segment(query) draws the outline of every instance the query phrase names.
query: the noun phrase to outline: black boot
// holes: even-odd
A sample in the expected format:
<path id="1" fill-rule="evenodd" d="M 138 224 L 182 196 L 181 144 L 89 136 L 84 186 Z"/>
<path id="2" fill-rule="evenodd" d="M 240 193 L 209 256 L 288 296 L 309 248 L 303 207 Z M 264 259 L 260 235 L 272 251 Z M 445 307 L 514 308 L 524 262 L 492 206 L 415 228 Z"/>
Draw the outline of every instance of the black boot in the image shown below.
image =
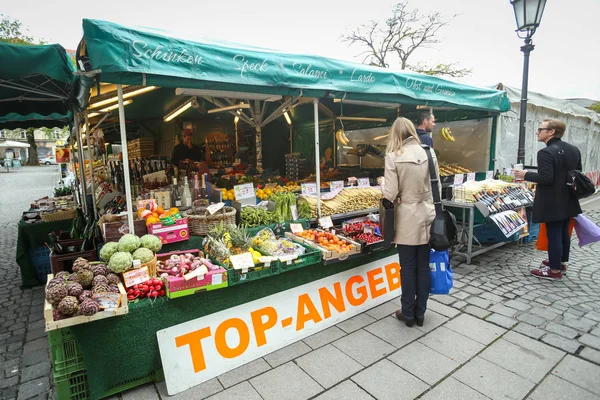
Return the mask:
<path id="1" fill-rule="evenodd" d="M 424 316 L 419 317 L 418 315 L 416 318 L 416 322 L 417 326 L 422 327 L 424 323 Z"/>
<path id="2" fill-rule="evenodd" d="M 414 319 L 410 318 L 410 319 L 404 316 L 401 310 L 397 310 L 395 314 L 397 319 L 405 322 L 406 326 L 411 327 L 413 327 L 414 323 Z"/>

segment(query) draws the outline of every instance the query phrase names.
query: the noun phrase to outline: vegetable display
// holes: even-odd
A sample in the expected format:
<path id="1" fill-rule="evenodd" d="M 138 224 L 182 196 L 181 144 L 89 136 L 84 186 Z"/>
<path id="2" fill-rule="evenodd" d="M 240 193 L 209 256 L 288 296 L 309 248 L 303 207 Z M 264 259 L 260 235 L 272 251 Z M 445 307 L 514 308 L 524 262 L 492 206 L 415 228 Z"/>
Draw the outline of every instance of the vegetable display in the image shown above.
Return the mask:
<path id="1" fill-rule="evenodd" d="M 346 188 L 340 191 L 336 196 L 329 200 L 321 199 L 321 216 L 327 216 L 374 208 L 378 208 L 381 197 L 381 191 L 376 188 L 367 187 L 363 188 Z M 315 218 L 317 215 L 316 197 L 308 196 L 300 196 L 298 200 L 299 205 L 306 204 L 310 207 L 311 217 Z"/>
<path id="2" fill-rule="evenodd" d="M 134 285 L 127 290 L 127 297 L 128 301 L 133 301 L 137 299 L 141 299 L 145 298 L 156 299 L 154 298 L 165 296 L 166 294 L 163 281 L 159 279 L 152 278 L 142 283 Z"/>
<path id="3" fill-rule="evenodd" d="M 200 273 L 203 275 L 213 270 L 217 270 L 220 268 L 211 263 L 208 259 L 204 258 L 204 254 L 201 252 L 199 256 L 195 256 L 190 253 L 179 255 L 173 255 L 168 259 L 164 261 L 157 261 L 157 271 L 160 275 L 161 278 L 166 278 L 170 276 L 176 276 L 183 277 L 188 273 L 200 269 Z"/>
<path id="4" fill-rule="evenodd" d="M 140 238 L 133 234 L 125 234 L 119 239 L 118 244 L 119 251 L 124 252 L 132 252 L 141 246 L 141 242 Z"/>
<path id="5" fill-rule="evenodd" d="M 248 227 L 254 227 L 262 225 L 266 225 L 279 222 L 279 218 L 275 212 L 271 212 L 257 207 L 243 207 L 241 213 L 241 225 Z"/>

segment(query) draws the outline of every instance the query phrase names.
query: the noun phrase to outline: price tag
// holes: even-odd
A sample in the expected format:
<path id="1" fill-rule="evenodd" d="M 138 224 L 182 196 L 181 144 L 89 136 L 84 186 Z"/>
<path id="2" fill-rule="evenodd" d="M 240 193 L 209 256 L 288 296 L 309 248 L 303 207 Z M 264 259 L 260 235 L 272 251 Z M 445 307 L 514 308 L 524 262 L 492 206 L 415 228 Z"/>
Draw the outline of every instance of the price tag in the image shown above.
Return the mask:
<path id="1" fill-rule="evenodd" d="M 128 288 L 134 285 L 143 283 L 150 279 L 148 269 L 147 267 L 142 267 L 144 268 L 135 269 L 131 271 L 124 272 L 123 275 L 124 282 L 126 287 Z"/>
<path id="2" fill-rule="evenodd" d="M 223 278 L 222 273 L 216 273 L 211 276 L 212 284 L 213 285 L 217 285 L 222 284 L 223 280 Z"/>
<path id="3" fill-rule="evenodd" d="M 235 197 L 238 201 L 243 199 L 254 198 L 256 197 L 253 183 L 246 183 L 248 184 L 236 185 L 234 187 L 234 191 Z"/>
<path id="4" fill-rule="evenodd" d="M 369 178 L 358 178 L 358 187 L 369 187 L 370 185 L 370 183 Z"/>
<path id="5" fill-rule="evenodd" d="M 293 220 L 298 220 L 299 216 L 298 212 L 297 207 L 296 205 L 290 205 L 290 209 L 292 216 Z"/>
<path id="6" fill-rule="evenodd" d="M 207 207 L 208 212 L 212 215 L 213 214 L 219 210 L 224 207 L 225 203 L 221 202 L 219 203 L 213 204 Z"/>
<path id="7" fill-rule="evenodd" d="M 493 171 L 487 171 L 486 174 L 486 179 L 493 179 L 494 173 Z"/>
<path id="8" fill-rule="evenodd" d="M 330 184 L 330 191 L 333 192 L 342 190 L 344 187 L 344 182 L 342 181 L 331 181 Z"/>
<path id="9" fill-rule="evenodd" d="M 236 255 L 230 256 L 230 261 L 234 269 L 246 270 L 254 267 L 254 262 L 251 253 L 247 252 Z"/>
<path id="10" fill-rule="evenodd" d="M 462 174 L 458 174 L 454 175 L 454 184 L 455 186 L 460 185 L 464 182 L 464 175 Z"/>
<path id="11" fill-rule="evenodd" d="M 333 227 L 333 223 L 330 216 L 325 216 L 327 217 L 322 217 L 318 219 L 318 222 L 320 226 L 324 229 L 329 229 L 327 228 Z"/>
<path id="12" fill-rule="evenodd" d="M 467 176 L 467 182 L 474 181 L 475 181 L 475 177 L 476 173 L 468 173 Z"/>
<path id="13" fill-rule="evenodd" d="M 91 297 L 99 303 L 100 309 L 107 311 L 114 310 L 119 307 L 121 294 L 119 293 L 100 293 L 94 294 Z"/>
<path id="14" fill-rule="evenodd" d="M 317 188 L 316 183 L 302 183 L 301 187 L 302 193 L 302 195 L 316 195 L 317 192 Z"/>
<path id="15" fill-rule="evenodd" d="M 302 233 L 303 231 L 303 229 L 302 224 L 298 223 L 290 223 L 290 230 L 295 234 Z"/>
<path id="16" fill-rule="evenodd" d="M 203 265 L 188 273 L 183 276 L 186 281 L 199 276 L 198 280 L 202 280 L 204 279 L 204 275 L 208 273 L 208 270 L 206 266 Z"/>

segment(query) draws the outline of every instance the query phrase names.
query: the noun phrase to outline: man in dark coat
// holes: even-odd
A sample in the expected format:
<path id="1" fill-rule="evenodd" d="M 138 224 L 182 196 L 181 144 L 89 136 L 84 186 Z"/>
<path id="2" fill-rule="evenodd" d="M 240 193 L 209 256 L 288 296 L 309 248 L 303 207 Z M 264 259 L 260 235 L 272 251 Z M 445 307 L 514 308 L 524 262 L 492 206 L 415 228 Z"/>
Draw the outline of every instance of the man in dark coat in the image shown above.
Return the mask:
<path id="1" fill-rule="evenodd" d="M 172 165 L 179 168 L 179 162 L 182 161 L 189 160 L 198 162 L 204 160 L 203 153 L 201 147 L 192 143 L 193 131 L 190 129 L 185 129 L 182 133 L 182 142 L 176 145 L 173 150 L 172 155 L 172 159 L 171 161 Z"/>
<path id="2" fill-rule="evenodd" d="M 566 127 L 564 123 L 558 120 L 544 120 L 537 131 L 538 141 L 543 142 L 547 145 L 537 153 L 538 173 L 514 170 L 514 177 L 537 183 L 533 209 L 533 222 L 545 222 L 548 240 L 548 260 L 543 261 L 541 268 L 531 270 L 531 274 L 539 278 L 552 279 L 561 279 L 569 258 L 570 246 L 569 224 L 571 219 L 582 212 L 577 198 L 571 193 L 567 184 L 568 170 L 582 170 L 581 154 L 578 148 L 561 140 L 565 132 Z"/>
<path id="3" fill-rule="evenodd" d="M 427 111 L 421 111 L 418 115 L 416 126 L 416 131 L 422 144 L 425 144 L 433 148 L 433 143 L 432 139 L 430 135 L 432 131 L 435 126 L 435 115 Z"/>

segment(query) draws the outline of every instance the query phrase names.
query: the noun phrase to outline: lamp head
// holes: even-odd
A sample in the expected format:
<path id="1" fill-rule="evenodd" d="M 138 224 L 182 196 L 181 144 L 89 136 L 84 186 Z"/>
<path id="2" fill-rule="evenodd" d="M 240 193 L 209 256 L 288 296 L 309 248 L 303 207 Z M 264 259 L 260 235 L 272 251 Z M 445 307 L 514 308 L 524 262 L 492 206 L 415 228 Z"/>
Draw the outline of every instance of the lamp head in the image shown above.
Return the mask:
<path id="1" fill-rule="evenodd" d="M 517 27 L 517 34 L 521 37 L 520 33 L 524 33 L 525 37 L 529 38 L 533 35 L 540 24 L 541 20 L 546 4 L 546 0 L 510 0 L 514 10 Z"/>

